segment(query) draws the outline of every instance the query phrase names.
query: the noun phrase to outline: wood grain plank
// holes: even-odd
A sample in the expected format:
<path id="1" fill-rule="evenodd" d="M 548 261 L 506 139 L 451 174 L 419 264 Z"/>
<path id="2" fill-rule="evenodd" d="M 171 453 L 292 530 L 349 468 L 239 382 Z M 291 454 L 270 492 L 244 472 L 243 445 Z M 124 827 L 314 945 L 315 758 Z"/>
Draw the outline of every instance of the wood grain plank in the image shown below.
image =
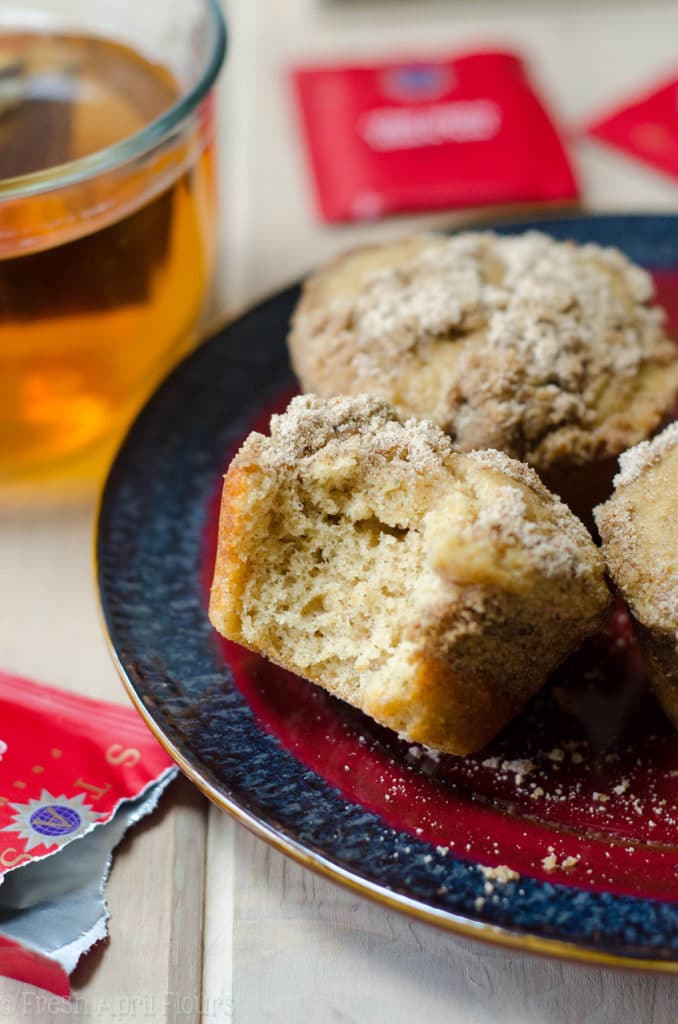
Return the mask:
<path id="1" fill-rule="evenodd" d="M 590 968 L 513 952 L 458 937 L 381 908 L 309 872 L 238 828 L 235 839 L 234 992 L 235 1024 L 277 1024 L 300 1021 L 321 1021 L 328 1024 L 408 1024 L 419 1019 L 429 1024 L 584 1024 L 670 1024 L 678 1019 L 678 985 L 675 978 Z"/>
<path id="2" fill-rule="evenodd" d="M 203 1016 L 202 988 L 205 884 L 206 863 L 208 802 L 184 776 L 176 780 L 174 798 L 177 808 L 173 821 L 174 837 L 173 874 L 171 888 L 173 896 L 168 936 L 168 977 L 170 985 L 167 1012 L 168 1024 L 187 1024 L 200 1021 Z"/>
<path id="3" fill-rule="evenodd" d="M 232 989 L 233 981 L 232 962 L 234 938 L 233 932 L 234 890 L 234 833 L 239 828 L 233 820 L 215 807 L 211 807 L 209 812 L 207 846 L 207 877 L 209 881 L 209 898 L 206 902 L 203 969 L 203 1011 L 210 1024 L 229 1024 L 233 1019 L 233 1006 Z"/>

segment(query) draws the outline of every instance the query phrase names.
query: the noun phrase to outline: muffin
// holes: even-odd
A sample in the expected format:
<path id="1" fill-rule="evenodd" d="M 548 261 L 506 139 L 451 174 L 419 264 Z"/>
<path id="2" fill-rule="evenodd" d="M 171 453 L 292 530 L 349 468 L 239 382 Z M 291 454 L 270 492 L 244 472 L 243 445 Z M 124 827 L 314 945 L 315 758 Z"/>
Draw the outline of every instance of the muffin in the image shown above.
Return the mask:
<path id="1" fill-rule="evenodd" d="M 384 398 L 406 414 L 431 419 L 449 435 L 458 451 L 494 447 L 533 466 L 552 489 L 586 510 L 609 494 L 618 453 L 653 434 L 672 407 L 678 394 L 677 347 L 665 336 L 663 310 L 652 304 L 654 289 L 650 276 L 615 249 L 558 241 L 534 231 L 516 237 L 477 232 L 451 236 L 421 235 L 353 251 L 331 261 L 308 279 L 292 320 L 289 342 L 292 364 L 304 390 L 324 395 L 371 393 Z"/>
<path id="2" fill-rule="evenodd" d="M 218 632 L 328 690 L 407 738 L 450 753 L 465 754 L 483 747 L 543 684 L 550 671 L 602 623 L 609 604 L 603 561 L 585 528 L 528 467 L 496 451 L 454 453 L 450 439 L 431 422 L 403 418 L 385 401 L 369 396 L 323 399 L 312 395 L 295 398 L 284 415 L 272 417 L 269 437 L 252 432 L 230 465 L 224 484 L 210 617 Z"/>
<path id="3" fill-rule="evenodd" d="M 620 456 L 620 473 L 615 478 L 615 491 L 607 502 L 594 511 L 603 543 L 603 552 L 612 578 L 628 604 L 635 621 L 654 689 L 661 704 L 674 725 L 678 726 L 678 423 L 673 423 L 650 442 L 642 443 Z"/>

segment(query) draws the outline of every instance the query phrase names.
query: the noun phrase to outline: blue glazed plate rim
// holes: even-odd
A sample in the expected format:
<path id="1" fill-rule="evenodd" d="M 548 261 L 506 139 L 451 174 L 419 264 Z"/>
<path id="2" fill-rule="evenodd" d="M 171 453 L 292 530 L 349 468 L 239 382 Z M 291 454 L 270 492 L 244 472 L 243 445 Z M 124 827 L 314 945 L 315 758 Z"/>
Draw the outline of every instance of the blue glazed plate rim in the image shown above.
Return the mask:
<path id="1" fill-rule="evenodd" d="M 678 904 L 586 890 L 527 879 L 503 887 L 501 908 L 476 909 L 485 879 L 478 868 L 450 857 L 443 866 L 430 853 L 436 848 L 395 831 L 344 798 L 263 733 L 211 648 L 197 578 L 207 503 L 217 486 L 225 451 L 243 436 L 260 408 L 285 384 L 275 374 L 289 372 L 283 343 L 287 324 L 280 311 L 291 309 L 299 290 L 296 284 L 268 298 L 217 331 L 174 369 L 152 396 L 128 432 L 103 488 L 97 520 L 95 554 L 101 615 L 110 651 L 129 695 L 151 730 L 184 772 L 210 799 L 257 835 L 307 867 L 385 905 L 461 934 L 526 951 L 597 964 L 678 972 Z M 512 233 L 535 227 L 563 237 L 618 245 L 653 270 L 678 266 L 678 214 L 615 214 L 534 218 L 484 223 L 478 227 Z M 381 828 L 379 848 L 399 860 L 405 845 L 413 851 L 409 871 L 380 860 L 372 872 L 363 869 L 358 853 L 327 840 L 328 822 L 340 825 L 348 848 L 357 822 L 373 839 Z M 218 766 L 196 751 L 228 700 L 226 721 L 234 737 L 246 736 L 245 747 L 217 754 L 207 745 L 209 757 L 231 757 Z M 314 824 L 288 817 L 274 788 L 285 778 L 285 802 L 295 793 L 302 802 L 310 787 L 327 814 Z M 220 387 L 234 387 L 232 408 L 225 402 L 225 435 L 210 436 L 207 409 Z M 248 791 L 237 766 L 249 742 L 261 761 L 264 781 L 260 792 Z M 251 343 L 250 334 L 272 317 L 280 335 L 264 359 Z M 244 399 L 239 374 L 266 370 L 270 384 L 254 402 Z M 185 394 L 205 399 L 193 423 Z M 447 879 L 453 888 L 448 901 L 431 895 Z M 212 364 L 229 370 L 220 380 L 211 374 Z M 164 568 L 163 553 L 171 555 L 173 579 Z M 184 646 L 175 656 L 166 651 L 179 641 Z M 179 502 L 185 516 L 178 518 L 172 502 Z M 198 687 L 198 699 L 188 692 L 189 683 Z M 205 721 L 194 712 L 205 704 Z"/>

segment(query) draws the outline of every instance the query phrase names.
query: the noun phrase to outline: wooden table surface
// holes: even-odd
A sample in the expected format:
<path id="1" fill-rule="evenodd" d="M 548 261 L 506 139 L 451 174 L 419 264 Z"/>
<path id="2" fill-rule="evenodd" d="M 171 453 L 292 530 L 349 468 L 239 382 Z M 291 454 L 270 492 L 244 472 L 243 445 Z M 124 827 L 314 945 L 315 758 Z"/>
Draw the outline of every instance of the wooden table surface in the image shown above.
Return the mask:
<path id="1" fill-rule="evenodd" d="M 575 966 L 472 943 L 375 906 L 291 863 L 212 808 L 182 780 L 166 794 L 157 813 L 129 834 L 116 856 L 106 895 L 111 909 L 110 938 L 83 961 L 74 974 L 74 999 L 70 1005 L 7 979 L 0 979 L 0 1019 L 11 1021 L 234 1021 L 238 1024 L 409 1024 L 416 1018 L 431 1024 L 574 1022 L 645 1024 L 678 1021 L 678 979 Z M 323 2 L 319 0 L 233 0 L 227 4 L 232 48 L 220 86 L 219 136 L 222 222 L 219 270 L 208 314 L 216 320 L 280 285 L 329 254 L 364 239 L 389 236 L 417 225 L 456 223 L 450 214 L 394 219 L 377 225 L 325 228 L 314 218 L 306 169 L 284 73 L 294 61 L 394 52 L 430 53 L 496 43 L 523 51 L 542 90 L 566 124 L 574 124 L 673 69 L 678 41 L 678 5 L 674 2 L 630 3 L 599 0 L 523 0 L 519 2 Z M 92 501 L 61 509 L 0 510 L 0 667 L 84 693 L 119 701 L 126 700 L 105 646 L 97 616 L 91 560 Z M 676 209 L 676 183 L 590 142 L 578 141 L 572 146 L 587 206 L 593 209 Z"/>

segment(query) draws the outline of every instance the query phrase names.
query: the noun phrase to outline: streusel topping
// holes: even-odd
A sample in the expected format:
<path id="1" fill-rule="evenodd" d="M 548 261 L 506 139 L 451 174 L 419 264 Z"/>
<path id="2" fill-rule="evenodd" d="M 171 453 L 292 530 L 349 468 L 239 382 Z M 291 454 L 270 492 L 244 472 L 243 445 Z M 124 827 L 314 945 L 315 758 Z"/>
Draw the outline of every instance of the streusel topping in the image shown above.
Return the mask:
<path id="1" fill-rule="evenodd" d="M 325 395 L 373 393 L 388 399 L 403 412 L 429 418 L 447 432 L 459 449 L 499 448 L 542 469 L 559 462 L 579 463 L 616 454 L 654 431 L 678 394 L 678 352 L 664 330 L 665 311 L 653 304 L 654 286 L 650 275 L 615 249 L 559 241 L 533 230 L 517 237 L 475 232 L 449 237 L 430 235 L 347 254 L 310 279 L 293 320 L 290 344 L 294 365 L 305 389 Z"/>
<path id="2" fill-rule="evenodd" d="M 671 424 L 652 440 L 640 443 L 620 455 L 619 460 L 620 470 L 614 479 L 614 487 L 620 487 L 631 482 L 639 477 L 643 471 L 658 462 L 667 452 L 678 444 L 678 421 Z"/>
<path id="3" fill-rule="evenodd" d="M 440 469 L 452 450 L 449 439 L 437 426 L 426 420 L 410 419 L 406 421 L 386 401 L 367 395 L 340 397 L 328 402 L 313 395 L 304 395 L 293 398 L 284 414 L 271 416 L 269 449 L 281 463 L 290 464 L 302 457 L 312 455 L 330 443 L 345 440 L 349 437 L 357 441 L 356 457 L 368 461 L 376 454 L 394 456 L 405 460 L 415 470 L 422 473 Z"/>
<path id="4" fill-rule="evenodd" d="M 534 230 L 518 237 L 504 237 L 489 233 L 474 233 L 446 238 L 432 236 L 429 244 L 407 264 L 369 273 L 358 296 L 354 300 L 334 299 L 350 323 L 357 345 L 369 363 L 376 346 L 396 357 L 409 347 L 433 343 L 443 335 L 456 332 L 463 334 L 485 327 L 489 349 L 513 349 L 528 361 L 525 368 L 536 383 L 555 377 L 554 386 L 569 394 L 597 369 L 630 374 L 649 356 L 658 341 L 663 349 L 663 310 L 646 305 L 654 296 L 653 280 L 643 269 L 630 263 L 619 251 L 590 244 L 579 247 L 569 242 L 558 242 Z M 373 372 L 383 373 L 383 360 L 372 358 Z"/>
<path id="5" fill-rule="evenodd" d="M 595 517 L 603 542 L 603 551 L 610 573 L 639 620 L 648 627 L 674 633 L 678 644 L 678 519 L 676 513 L 678 494 L 678 423 L 673 423 L 651 441 L 635 446 L 620 457 L 621 470 L 615 479 L 615 491 L 609 500 L 595 509 Z"/>

